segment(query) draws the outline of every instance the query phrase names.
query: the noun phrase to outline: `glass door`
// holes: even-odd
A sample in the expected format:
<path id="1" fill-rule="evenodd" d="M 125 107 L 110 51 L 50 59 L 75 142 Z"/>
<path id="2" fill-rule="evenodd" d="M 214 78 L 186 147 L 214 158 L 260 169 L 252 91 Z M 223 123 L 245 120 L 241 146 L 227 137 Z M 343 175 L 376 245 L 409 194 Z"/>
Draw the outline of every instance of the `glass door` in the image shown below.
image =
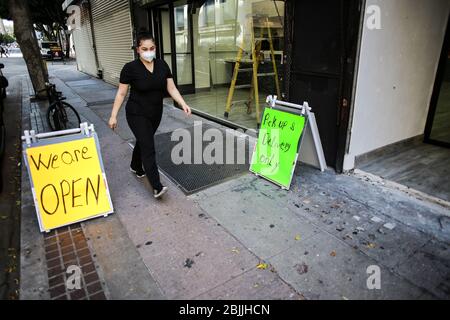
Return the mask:
<path id="1" fill-rule="evenodd" d="M 206 0 L 204 1 L 176 1 L 151 8 L 152 14 L 152 30 L 154 30 L 158 48 L 158 57 L 163 57 L 170 66 L 177 84 L 185 100 L 198 114 L 233 126 L 256 129 L 267 95 L 277 94 L 277 87 L 282 81 L 281 76 L 284 72 L 284 1 L 262 0 Z M 257 87 L 258 94 L 252 90 L 252 80 L 256 75 L 258 80 Z M 257 71 L 253 69 L 252 56 L 256 57 Z M 238 60 L 240 64 L 239 71 L 235 72 Z M 259 97 L 259 108 L 257 108 L 256 97 Z"/>
<path id="2" fill-rule="evenodd" d="M 189 5 L 184 1 L 163 5 L 152 9 L 152 21 L 156 40 L 158 57 L 165 60 L 171 69 L 176 84 L 181 94 L 190 94 L 195 92 L 195 87 L 193 73 L 192 26 L 192 18 L 189 14 Z"/>
<path id="3" fill-rule="evenodd" d="M 170 13 L 168 5 L 164 5 L 156 8 L 151 8 L 152 24 L 152 28 L 154 31 L 155 38 L 157 49 L 157 57 L 166 61 L 172 71 L 172 45 L 170 29 Z"/>
<path id="4" fill-rule="evenodd" d="M 194 76 L 193 78 L 194 71 L 192 43 L 192 17 L 189 12 L 189 5 L 185 1 L 177 2 L 173 5 L 172 11 L 173 15 L 173 34 L 175 46 L 174 54 L 175 58 L 177 79 L 177 84 L 181 93 L 184 94 L 188 94 L 195 93 Z"/>

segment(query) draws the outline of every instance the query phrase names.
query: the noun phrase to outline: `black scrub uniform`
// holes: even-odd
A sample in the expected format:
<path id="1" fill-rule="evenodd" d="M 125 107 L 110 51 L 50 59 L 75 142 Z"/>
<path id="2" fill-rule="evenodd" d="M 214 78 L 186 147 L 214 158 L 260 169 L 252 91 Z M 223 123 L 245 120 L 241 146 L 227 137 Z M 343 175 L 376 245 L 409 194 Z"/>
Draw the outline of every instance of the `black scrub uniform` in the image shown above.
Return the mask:
<path id="1" fill-rule="evenodd" d="M 136 144 L 133 153 L 131 168 L 135 170 L 143 167 L 145 171 L 150 183 L 155 190 L 161 190 L 162 186 L 156 161 L 155 152 L 154 136 L 161 122 L 163 110 L 163 99 L 167 91 L 167 79 L 172 78 L 172 74 L 168 65 L 164 60 L 155 59 L 153 72 L 149 71 L 141 60 L 138 59 L 125 65 L 121 72 L 120 79 L 120 83 L 130 85 L 130 95 L 126 107 L 126 116 L 129 126 L 136 138 Z"/>

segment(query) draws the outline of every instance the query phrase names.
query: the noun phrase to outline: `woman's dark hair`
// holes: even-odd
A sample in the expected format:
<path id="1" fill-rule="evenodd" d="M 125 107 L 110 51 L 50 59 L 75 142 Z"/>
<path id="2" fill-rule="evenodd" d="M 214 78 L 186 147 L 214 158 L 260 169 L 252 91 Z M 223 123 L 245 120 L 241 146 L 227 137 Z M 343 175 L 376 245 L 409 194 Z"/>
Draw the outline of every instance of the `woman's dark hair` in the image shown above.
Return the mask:
<path id="1" fill-rule="evenodd" d="M 147 32 L 142 32 L 137 35 L 136 47 L 139 47 L 143 41 L 150 40 L 154 42 L 155 44 L 155 40 L 151 33 Z"/>

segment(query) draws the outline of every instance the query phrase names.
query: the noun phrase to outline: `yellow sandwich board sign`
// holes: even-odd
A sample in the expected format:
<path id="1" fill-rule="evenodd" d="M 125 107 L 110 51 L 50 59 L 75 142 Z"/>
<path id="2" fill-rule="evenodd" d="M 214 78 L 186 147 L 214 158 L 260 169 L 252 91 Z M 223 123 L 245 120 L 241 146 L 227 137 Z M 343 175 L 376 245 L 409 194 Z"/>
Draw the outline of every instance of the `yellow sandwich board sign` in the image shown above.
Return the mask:
<path id="1" fill-rule="evenodd" d="M 41 231 L 47 231 L 100 216 L 106 216 L 114 211 L 104 170 L 97 135 L 93 132 L 89 132 L 87 137 L 79 128 L 80 133 L 40 141 L 32 144 L 24 143 L 24 158 L 31 182 L 34 201 Z"/>

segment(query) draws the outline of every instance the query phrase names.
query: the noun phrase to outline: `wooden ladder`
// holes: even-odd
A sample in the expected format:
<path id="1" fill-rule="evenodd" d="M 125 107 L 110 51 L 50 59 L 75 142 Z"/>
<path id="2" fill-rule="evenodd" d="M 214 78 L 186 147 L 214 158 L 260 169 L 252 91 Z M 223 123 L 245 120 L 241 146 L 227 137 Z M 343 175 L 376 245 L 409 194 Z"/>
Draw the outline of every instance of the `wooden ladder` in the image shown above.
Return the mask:
<path id="1" fill-rule="evenodd" d="M 238 51 L 231 84 L 228 95 L 224 116 L 227 120 L 233 106 L 234 105 L 243 101 L 247 106 L 247 114 L 251 114 L 253 98 L 256 106 L 256 120 L 259 127 L 261 120 L 261 113 L 259 97 L 259 84 L 258 79 L 261 77 L 274 76 L 277 93 L 279 97 L 281 96 L 280 91 L 280 86 L 278 73 L 278 69 L 276 64 L 272 33 L 268 17 L 264 22 L 265 27 L 260 28 L 260 37 L 256 39 L 255 34 L 253 17 L 251 17 L 248 22 L 251 33 L 251 59 L 243 60 L 244 53 L 245 37 L 244 35 L 242 39 L 242 44 Z M 261 60 L 261 49 L 263 41 L 268 41 L 270 46 L 270 54 L 273 67 L 273 72 L 269 73 L 258 73 L 259 67 Z M 234 94 L 236 89 L 243 89 L 245 88 L 251 88 L 249 99 L 241 101 L 233 101 Z M 252 72 L 252 79 L 251 84 L 243 85 L 236 85 L 238 76 L 240 72 Z M 241 64 L 245 63 L 252 64 L 252 68 L 241 68 Z M 264 29 L 267 29 L 267 38 L 264 38 Z"/>

